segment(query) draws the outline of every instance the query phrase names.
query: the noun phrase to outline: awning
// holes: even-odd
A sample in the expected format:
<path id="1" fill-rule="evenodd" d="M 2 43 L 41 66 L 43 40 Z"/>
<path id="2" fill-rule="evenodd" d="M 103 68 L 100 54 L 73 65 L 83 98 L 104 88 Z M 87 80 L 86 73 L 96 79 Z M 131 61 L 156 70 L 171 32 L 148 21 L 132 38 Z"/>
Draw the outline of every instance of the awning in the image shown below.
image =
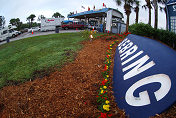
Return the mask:
<path id="1" fill-rule="evenodd" d="M 79 13 L 71 15 L 72 16 L 68 16 L 68 18 L 76 18 L 80 19 L 89 18 L 104 17 L 106 17 L 106 13 L 110 10 L 114 10 L 122 15 L 123 18 L 123 14 L 119 11 L 117 9 L 107 8 L 102 8 L 104 9 L 96 10 L 92 10 Z M 117 16 L 112 16 L 115 17 Z"/>

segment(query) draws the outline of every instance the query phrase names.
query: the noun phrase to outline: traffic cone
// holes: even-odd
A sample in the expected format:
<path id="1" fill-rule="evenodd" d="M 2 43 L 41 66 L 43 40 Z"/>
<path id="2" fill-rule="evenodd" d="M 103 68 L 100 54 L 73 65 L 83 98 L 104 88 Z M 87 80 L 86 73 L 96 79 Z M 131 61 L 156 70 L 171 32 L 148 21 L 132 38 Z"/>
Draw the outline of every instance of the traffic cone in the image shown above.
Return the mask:
<path id="1" fill-rule="evenodd" d="M 94 32 L 94 28 L 93 26 L 93 30 Z"/>
<path id="2" fill-rule="evenodd" d="M 32 33 L 33 35 L 33 31 L 32 29 Z"/>

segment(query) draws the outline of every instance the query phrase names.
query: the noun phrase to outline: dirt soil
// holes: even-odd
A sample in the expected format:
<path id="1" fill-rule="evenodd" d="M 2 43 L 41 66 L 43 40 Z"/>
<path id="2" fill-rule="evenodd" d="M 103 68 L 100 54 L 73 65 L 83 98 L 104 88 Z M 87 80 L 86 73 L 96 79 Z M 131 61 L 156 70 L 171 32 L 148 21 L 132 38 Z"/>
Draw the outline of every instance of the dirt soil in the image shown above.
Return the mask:
<path id="1" fill-rule="evenodd" d="M 112 41 L 108 41 L 99 39 L 92 41 L 87 41 L 83 42 L 84 48 L 80 51 L 78 53 L 73 63 L 69 63 L 64 66 L 60 71 L 56 71 L 49 74 L 49 75 L 42 78 L 36 78 L 35 80 L 26 82 L 22 84 L 13 86 L 6 86 L 0 90 L 0 118 L 47 118 L 92 118 L 100 116 L 100 111 L 97 109 L 98 105 L 96 100 L 97 92 L 101 83 L 103 79 L 101 73 L 103 69 L 107 48 L 108 45 L 112 43 Z M 114 118 L 126 118 L 125 113 L 117 107 L 112 94 L 113 92 L 111 91 L 109 95 L 111 104 L 111 109 L 110 113 L 112 113 Z M 155 116 L 158 118 L 174 118 L 176 114 L 175 104 L 171 109 L 165 112 L 159 116 L 159 115 Z M 116 45 L 113 49 L 112 62 L 110 69 L 110 76 L 112 79 L 113 71 L 113 59 L 115 52 Z M 110 88 L 112 91 L 112 87 Z"/>

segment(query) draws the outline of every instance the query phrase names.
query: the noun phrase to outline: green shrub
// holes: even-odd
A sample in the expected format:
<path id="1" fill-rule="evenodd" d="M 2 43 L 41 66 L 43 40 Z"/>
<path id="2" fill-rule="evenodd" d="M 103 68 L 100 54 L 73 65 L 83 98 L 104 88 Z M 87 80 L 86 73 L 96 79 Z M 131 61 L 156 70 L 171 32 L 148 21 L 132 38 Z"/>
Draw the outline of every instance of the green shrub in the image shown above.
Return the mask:
<path id="1" fill-rule="evenodd" d="M 138 23 L 140 24 L 134 24 L 129 26 L 129 31 L 133 34 L 144 36 L 150 37 L 153 36 L 154 32 L 154 30 L 150 25 L 142 23 Z"/>
<path id="2" fill-rule="evenodd" d="M 168 31 L 163 29 L 155 29 L 150 26 L 150 25 L 142 23 L 138 23 L 140 24 L 134 24 L 129 26 L 129 31 L 133 34 L 144 36 L 151 38 L 153 38 L 162 42 L 166 44 L 171 47 L 175 48 L 176 50 L 176 45 L 175 47 L 176 41 L 176 34 L 173 32 Z"/>

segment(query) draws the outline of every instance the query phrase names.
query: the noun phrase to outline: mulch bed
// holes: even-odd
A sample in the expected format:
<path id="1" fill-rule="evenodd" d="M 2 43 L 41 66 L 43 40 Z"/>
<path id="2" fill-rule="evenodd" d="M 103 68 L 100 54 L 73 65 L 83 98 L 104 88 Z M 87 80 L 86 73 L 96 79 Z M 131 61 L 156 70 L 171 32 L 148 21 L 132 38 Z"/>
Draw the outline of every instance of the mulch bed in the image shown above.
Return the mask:
<path id="1" fill-rule="evenodd" d="M 73 63 L 68 63 L 59 71 L 52 72 L 49 76 L 46 76 L 42 78 L 36 78 L 35 80 L 26 82 L 22 84 L 14 86 L 6 86 L 0 90 L 0 117 L 5 118 L 9 117 L 16 118 L 20 118 L 24 117 L 31 118 L 37 118 L 35 117 L 46 118 L 44 117 L 53 118 L 57 117 L 60 118 L 85 118 L 96 117 L 100 116 L 100 112 L 97 108 L 98 106 L 96 97 L 98 93 L 97 92 L 101 83 L 102 79 L 102 72 L 104 64 L 106 54 L 107 46 L 113 42 L 99 39 L 92 41 L 88 41 L 82 42 L 84 48 L 80 51 L 78 53 Z M 112 117 L 117 118 L 126 118 L 125 113 L 116 106 L 113 95 L 112 88 L 111 88 L 110 97 L 111 109 L 110 113 L 112 113 Z M 110 69 L 110 76 L 112 79 L 113 71 L 113 64 L 116 45 L 113 49 L 112 62 Z M 169 116 L 166 112 L 160 116 L 164 117 Z M 175 111 L 175 107 L 171 108 Z"/>

